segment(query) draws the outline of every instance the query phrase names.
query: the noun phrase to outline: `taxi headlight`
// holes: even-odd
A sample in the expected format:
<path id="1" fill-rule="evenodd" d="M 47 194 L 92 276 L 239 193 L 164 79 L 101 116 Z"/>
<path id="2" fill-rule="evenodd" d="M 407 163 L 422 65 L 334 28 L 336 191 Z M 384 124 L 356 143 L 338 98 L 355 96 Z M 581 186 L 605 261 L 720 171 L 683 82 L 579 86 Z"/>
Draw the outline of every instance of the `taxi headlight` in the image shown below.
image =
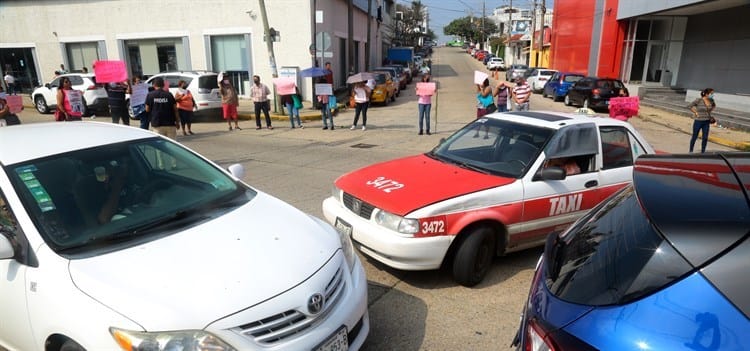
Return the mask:
<path id="1" fill-rule="evenodd" d="M 342 190 L 339 188 L 334 184 L 332 187 L 332 196 L 336 201 L 341 202 L 342 200 Z"/>
<path id="2" fill-rule="evenodd" d="M 223 351 L 237 351 L 217 337 L 209 333 L 198 330 L 155 332 L 149 332 L 131 331 L 110 327 L 110 332 L 117 343 L 123 350 L 132 351 L 169 351 L 173 350 L 190 351 L 208 350 Z"/>
<path id="3" fill-rule="evenodd" d="M 379 210 L 375 216 L 376 223 L 391 230 L 396 231 L 400 233 L 407 234 L 413 234 L 417 233 L 419 228 L 419 224 L 417 219 L 411 219 L 402 217 L 388 212 L 383 210 Z"/>

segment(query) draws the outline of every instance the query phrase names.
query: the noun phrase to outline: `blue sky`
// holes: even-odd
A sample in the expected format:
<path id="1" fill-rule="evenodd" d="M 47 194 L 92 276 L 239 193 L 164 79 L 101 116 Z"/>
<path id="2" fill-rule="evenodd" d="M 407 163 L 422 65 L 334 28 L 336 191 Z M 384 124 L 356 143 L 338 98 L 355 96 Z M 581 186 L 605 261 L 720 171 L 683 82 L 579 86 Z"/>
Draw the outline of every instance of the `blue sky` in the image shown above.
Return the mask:
<path id="1" fill-rule="evenodd" d="M 475 16 L 481 16 L 482 12 L 483 4 L 487 15 L 491 14 L 493 9 L 497 7 L 510 5 L 510 0 L 421 0 L 422 4 L 428 7 L 430 15 L 430 27 L 438 37 L 438 43 L 444 43 L 451 40 L 452 38 L 443 34 L 443 28 L 456 19 L 467 16 L 471 13 Z M 525 8 L 532 8 L 533 0 L 512 0 L 514 7 Z M 396 0 L 396 3 L 407 6 L 411 6 L 412 0 Z M 546 6 L 551 9 L 553 6 L 553 0 L 545 0 Z"/>

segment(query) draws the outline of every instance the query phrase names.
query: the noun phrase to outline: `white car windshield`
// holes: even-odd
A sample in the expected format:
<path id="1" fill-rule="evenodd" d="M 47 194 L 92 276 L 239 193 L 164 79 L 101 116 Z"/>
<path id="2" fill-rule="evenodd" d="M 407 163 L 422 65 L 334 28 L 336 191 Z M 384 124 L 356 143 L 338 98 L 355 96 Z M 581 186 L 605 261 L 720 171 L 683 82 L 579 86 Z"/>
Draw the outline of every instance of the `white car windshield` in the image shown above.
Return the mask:
<path id="1" fill-rule="evenodd" d="M 107 145 L 55 155 L 6 167 L 7 172 L 27 212 L 48 245 L 59 254 L 85 254 L 100 250 L 114 250 L 176 231 L 217 216 L 250 201 L 256 193 L 227 175 L 195 154 L 175 143 L 159 138 L 151 138 L 129 142 Z"/>
<path id="2" fill-rule="evenodd" d="M 554 130 L 502 120 L 487 118 L 481 118 L 461 129 L 448 138 L 427 155 L 463 167 L 484 173 L 516 178 L 520 178 L 528 171 L 529 167 L 536 159 L 554 132 Z"/>

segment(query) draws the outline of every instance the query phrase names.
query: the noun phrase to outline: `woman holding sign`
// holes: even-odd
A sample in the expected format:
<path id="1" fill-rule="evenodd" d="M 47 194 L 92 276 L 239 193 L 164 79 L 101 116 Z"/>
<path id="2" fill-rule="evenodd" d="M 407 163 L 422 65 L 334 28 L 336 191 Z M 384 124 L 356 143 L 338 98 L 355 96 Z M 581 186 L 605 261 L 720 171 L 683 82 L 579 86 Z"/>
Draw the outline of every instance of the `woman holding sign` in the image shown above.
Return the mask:
<path id="1" fill-rule="evenodd" d="M 435 84 L 430 82 L 430 77 L 429 73 L 424 73 L 422 76 L 421 82 L 417 83 L 415 90 L 418 97 L 418 122 L 419 130 L 418 135 L 423 135 L 423 122 L 426 123 L 426 134 L 431 136 L 430 127 L 430 121 L 431 99 L 432 96 L 435 92 Z"/>
<path id="2" fill-rule="evenodd" d="M 63 77 L 60 82 L 60 86 L 57 93 L 57 105 L 55 115 L 55 121 L 80 121 L 81 119 L 83 108 L 83 98 L 81 92 L 72 89 L 72 84 L 69 77 Z"/>

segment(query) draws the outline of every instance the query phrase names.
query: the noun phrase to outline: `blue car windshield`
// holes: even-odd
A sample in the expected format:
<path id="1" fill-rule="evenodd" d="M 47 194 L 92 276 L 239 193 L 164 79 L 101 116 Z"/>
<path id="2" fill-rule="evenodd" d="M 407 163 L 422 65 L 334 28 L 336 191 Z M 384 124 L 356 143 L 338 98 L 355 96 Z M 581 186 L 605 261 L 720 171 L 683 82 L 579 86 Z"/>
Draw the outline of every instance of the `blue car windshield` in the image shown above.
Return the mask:
<path id="1" fill-rule="evenodd" d="M 514 178 L 520 178 L 527 172 L 553 134 L 554 130 L 509 121 L 489 118 L 480 118 L 453 134 L 427 155 L 438 159 L 480 172 Z"/>
<path id="2" fill-rule="evenodd" d="M 5 167 L 25 208 L 47 244 L 58 253 L 81 253 L 117 245 L 123 242 L 141 240 L 154 234 L 165 233 L 202 221 L 248 202 L 256 193 L 227 175 L 207 161 L 175 143 L 159 138 L 152 138 L 115 144 L 59 154 Z"/>

